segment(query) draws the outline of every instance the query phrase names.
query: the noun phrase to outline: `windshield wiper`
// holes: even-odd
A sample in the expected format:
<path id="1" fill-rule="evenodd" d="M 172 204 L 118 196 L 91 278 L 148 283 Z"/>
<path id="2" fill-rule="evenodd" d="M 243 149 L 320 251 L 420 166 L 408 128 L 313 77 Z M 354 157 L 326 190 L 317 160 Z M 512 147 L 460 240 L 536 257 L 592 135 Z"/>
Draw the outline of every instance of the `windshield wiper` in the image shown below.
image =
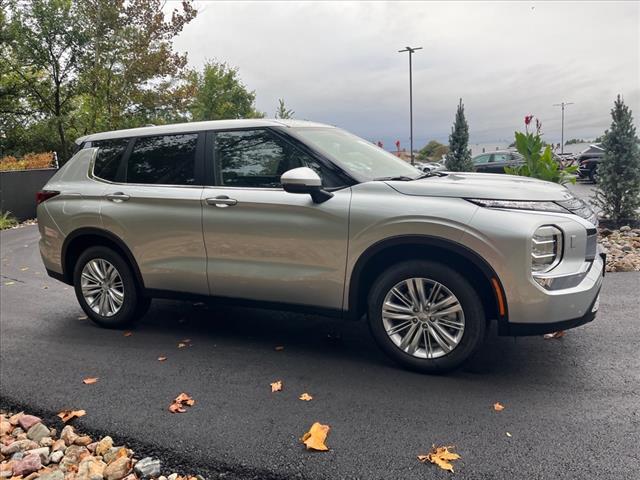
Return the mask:
<path id="1" fill-rule="evenodd" d="M 416 179 L 411 177 L 405 176 L 388 176 L 386 177 L 379 177 L 372 179 L 375 181 L 410 181 Z"/>

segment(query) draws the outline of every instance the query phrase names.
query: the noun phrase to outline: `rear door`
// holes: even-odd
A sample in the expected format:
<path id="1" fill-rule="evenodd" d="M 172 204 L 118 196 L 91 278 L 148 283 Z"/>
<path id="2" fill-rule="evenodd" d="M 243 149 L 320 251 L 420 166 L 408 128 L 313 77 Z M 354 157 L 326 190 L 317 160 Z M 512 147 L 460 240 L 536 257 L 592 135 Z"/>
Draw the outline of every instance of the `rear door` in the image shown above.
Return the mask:
<path id="1" fill-rule="evenodd" d="M 492 154 L 483 154 L 473 159 L 475 171 L 485 173 L 489 171 L 489 162 Z"/>
<path id="2" fill-rule="evenodd" d="M 205 159 L 208 165 L 215 166 L 214 185 L 205 187 L 203 194 L 203 227 L 208 258 L 207 270 L 211 294 L 217 296 L 339 309 L 342 305 L 348 234 L 348 216 L 352 189 L 347 187 L 335 190 L 333 198 L 321 204 L 315 204 L 309 195 L 286 193 L 280 185 L 280 175 L 293 168 L 307 166 L 316 170 L 323 180 L 324 187 L 337 187 L 333 173 L 289 139 L 268 129 L 250 129 L 215 132 L 208 139 Z"/>
<path id="3" fill-rule="evenodd" d="M 202 235 L 202 210 L 201 206 L 202 184 L 201 160 L 205 134 L 201 133 L 183 133 L 180 134 L 148 136 L 131 139 L 124 157 L 117 167 L 117 171 L 108 184 L 101 205 L 101 215 L 104 228 L 122 239 L 131 251 L 140 269 L 146 288 L 158 290 L 208 294 L 206 271 L 206 257 Z"/>
<path id="4" fill-rule="evenodd" d="M 509 153 L 494 153 L 490 159 L 489 168 L 488 172 L 495 173 L 504 173 L 504 167 L 508 165 L 511 161 Z"/>

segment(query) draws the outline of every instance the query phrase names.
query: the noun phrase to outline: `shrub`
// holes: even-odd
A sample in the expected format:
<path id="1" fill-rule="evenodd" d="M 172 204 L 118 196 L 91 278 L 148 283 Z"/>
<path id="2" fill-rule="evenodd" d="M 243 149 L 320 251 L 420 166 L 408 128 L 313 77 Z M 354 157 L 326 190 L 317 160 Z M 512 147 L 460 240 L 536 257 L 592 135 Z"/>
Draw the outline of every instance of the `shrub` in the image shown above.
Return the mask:
<path id="1" fill-rule="evenodd" d="M 0 230 L 2 230 L 14 227 L 14 226 L 18 225 L 18 221 L 12 216 L 11 212 L 7 211 L 8 212 L 0 213 Z"/>
<path id="2" fill-rule="evenodd" d="M 26 170 L 50 168 L 54 166 L 54 152 L 44 152 L 42 153 L 30 153 L 23 156 L 22 158 L 18 159 L 12 156 L 6 156 L 0 159 L 0 171 L 5 171 Z"/>

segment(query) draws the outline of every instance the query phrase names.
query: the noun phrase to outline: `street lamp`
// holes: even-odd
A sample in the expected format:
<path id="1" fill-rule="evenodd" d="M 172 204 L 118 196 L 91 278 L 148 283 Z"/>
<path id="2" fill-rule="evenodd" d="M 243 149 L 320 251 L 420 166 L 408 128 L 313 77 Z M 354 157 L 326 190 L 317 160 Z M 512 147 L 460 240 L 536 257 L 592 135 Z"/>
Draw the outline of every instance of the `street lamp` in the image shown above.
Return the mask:
<path id="1" fill-rule="evenodd" d="M 565 107 L 569 105 L 573 105 L 575 103 L 571 102 L 562 102 L 558 104 L 553 104 L 553 106 L 560 106 L 561 108 L 562 113 L 561 128 L 561 154 L 563 154 L 564 146 L 564 115 Z"/>
<path id="2" fill-rule="evenodd" d="M 412 54 L 416 51 L 422 49 L 422 47 L 411 47 L 407 46 L 404 50 L 399 50 L 398 53 L 409 52 L 409 82 L 410 104 L 410 146 L 411 164 L 414 165 L 413 135 L 413 123 L 412 100 Z"/>

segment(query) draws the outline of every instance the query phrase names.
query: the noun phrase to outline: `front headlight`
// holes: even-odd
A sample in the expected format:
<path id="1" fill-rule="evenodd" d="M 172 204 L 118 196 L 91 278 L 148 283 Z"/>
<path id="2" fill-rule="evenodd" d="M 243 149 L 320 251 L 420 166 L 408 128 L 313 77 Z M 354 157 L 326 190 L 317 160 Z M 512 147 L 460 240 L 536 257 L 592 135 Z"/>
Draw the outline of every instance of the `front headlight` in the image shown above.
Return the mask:
<path id="1" fill-rule="evenodd" d="M 562 231 L 555 226 L 548 225 L 537 228 L 532 238 L 531 259 L 531 268 L 533 273 L 543 273 L 548 272 L 554 268 L 561 261 L 563 248 L 563 238 Z"/>
<path id="2" fill-rule="evenodd" d="M 530 201 L 508 200 L 482 199 L 469 198 L 468 201 L 486 208 L 496 208 L 513 209 L 539 211 L 561 213 L 570 213 L 570 211 L 554 202 L 550 201 Z"/>

